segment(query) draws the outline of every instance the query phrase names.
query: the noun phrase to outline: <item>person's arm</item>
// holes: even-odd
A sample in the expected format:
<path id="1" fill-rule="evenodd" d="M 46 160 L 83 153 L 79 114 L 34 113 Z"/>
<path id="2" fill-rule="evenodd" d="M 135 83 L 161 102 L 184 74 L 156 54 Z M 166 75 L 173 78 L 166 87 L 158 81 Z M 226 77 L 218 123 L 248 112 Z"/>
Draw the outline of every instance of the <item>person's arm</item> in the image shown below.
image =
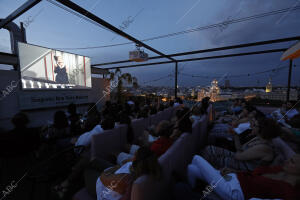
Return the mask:
<path id="1" fill-rule="evenodd" d="M 238 125 L 242 123 L 244 123 L 249 122 L 249 121 L 248 117 L 245 117 L 237 121 Z"/>
<path id="2" fill-rule="evenodd" d="M 141 144 L 143 146 L 148 146 L 149 144 L 148 138 L 149 136 L 149 132 L 146 130 L 144 130 L 143 134 L 138 138 L 139 142 L 139 144 Z"/>
<path id="3" fill-rule="evenodd" d="M 242 147 L 239 136 L 236 134 L 234 134 L 234 141 L 235 147 L 237 152 L 241 152 L 242 151 Z"/>
<path id="4" fill-rule="evenodd" d="M 235 159 L 245 161 L 249 160 L 260 159 L 268 155 L 269 151 L 272 151 L 269 148 L 264 145 L 259 145 L 252 147 L 242 152 L 239 152 L 235 153 Z"/>
<path id="5" fill-rule="evenodd" d="M 174 129 L 170 137 L 173 141 L 174 140 L 178 139 L 181 134 L 181 131 L 178 129 Z"/>
<path id="6" fill-rule="evenodd" d="M 233 128 L 237 128 L 239 124 L 238 121 L 239 120 L 234 120 L 234 122 L 233 120 L 231 124 Z"/>
<path id="7" fill-rule="evenodd" d="M 122 165 L 126 164 L 128 162 L 133 162 L 134 161 L 134 157 L 132 158 L 126 159 L 122 161 Z"/>
<path id="8" fill-rule="evenodd" d="M 194 119 L 191 117 L 189 118 L 192 124 L 194 123 Z"/>
<path id="9" fill-rule="evenodd" d="M 56 65 L 54 68 L 54 73 L 58 73 L 59 68 L 58 70 L 59 67 Z"/>
<path id="10" fill-rule="evenodd" d="M 223 177 L 224 176 L 231 173 L 237 173 L 240 171 L 230 168 L 225 168 L 227 167 L 220 169 L 220 173 Z"/>
<path id="11" fill-rule="evenodd" d="M 105 172 L 101 174 L 100 179 L 103 184 L 104 185 L 111 190 L 112 190 L 122 195 L 126 193 L 126 190 L 127 188 L 131 183 L 132 178 L 130 174 L 113 174 L 106 175 Z"/>

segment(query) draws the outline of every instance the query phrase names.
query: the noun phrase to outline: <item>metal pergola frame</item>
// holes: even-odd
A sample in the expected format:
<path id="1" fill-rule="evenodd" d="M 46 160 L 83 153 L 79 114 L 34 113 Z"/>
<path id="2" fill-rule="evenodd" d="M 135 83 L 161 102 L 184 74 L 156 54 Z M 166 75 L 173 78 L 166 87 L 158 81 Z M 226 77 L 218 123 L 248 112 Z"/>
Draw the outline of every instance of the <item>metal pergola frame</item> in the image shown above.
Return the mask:
<path id="1" fill-rule="evenodd" d="M 178 62 L 185 62 L 203 60 L 223 58 L 242 56 L 250 55 L 265 54 L 269 53 L 282 52 L 286 50 L 286 48 L 257 51 L 233 54 L 227 54 L 215 56 L 211 56 L 195 58 L 177 60 L 172 57 L 212 52 L 241 48 L 248 47 L 258 46 L 277 43 L 287 42 L 291 41 L 300 40 L 300 36 L 287 38 L 250 43 L 228 46 L 216 48 L 185 52 L 167 55 L 157 50 L 137 39 L 119 29 L 83 8 L 69 0 L 56 0 L 57 2 L 89 19 L 123 37 L 159 55 L 159 56 L 150 57 L 149 60 L 162 58 L 166 58 L 170 61 L 157 62 L 140 64 L 120 66 L 116 67 L 106 68 L 99 68 L 95 66 L 101 66 L 131 62 L 131 60 L 127 60 L 105 63 L 96 64 L 90 65 L 94 68 L 102 70 L 121 68 L 140 67 L 144 66 L 164 64 L 171 63 L 175 63 L 175 91 L 174 91 L 176 99 L 177 95 Z M 16 10 L 3 20 L 0 21 L 0 29 L 39 3 L 42 0 L 29 0 L 26 2 Z M 292 61 L 291 59 L 289 68 L 288 85 L 287 97 L 287 101 L 289 100 L 290 84 L 291 80 L 292 66 Z M 7 54 L 0 52 L 0 56 L 11 59 L 8 64 L 15 62 L 17 55 L 11 54 Z"/>

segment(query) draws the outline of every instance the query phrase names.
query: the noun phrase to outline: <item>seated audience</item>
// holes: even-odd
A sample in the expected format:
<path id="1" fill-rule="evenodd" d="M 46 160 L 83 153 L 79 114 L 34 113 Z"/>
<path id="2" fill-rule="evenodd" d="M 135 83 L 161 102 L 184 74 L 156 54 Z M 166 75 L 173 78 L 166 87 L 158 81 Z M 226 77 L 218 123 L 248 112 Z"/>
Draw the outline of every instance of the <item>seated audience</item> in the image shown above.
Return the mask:
<path id="1" fill-rule="evenodd" d="M 29 153 L 33 152 L 39 148 L 40 142 L 38 131 L 32 128 L 28 128 L 29 121 L 28 117 L 25 113 L 21 112 L 18 112 L 11 120 L 12 124 L 14 125 L 14 129 L 6 133 L 1 133 L 0 142 L 0 146 L 1 150 L 0 153 L 1 157 L 23 156 Z"/>
<path id="2" fill-rule="evenodd" d="M 133 142 L 134 138 L 134 134 L 131 124 L 131 118 L 124 112 L 122 112 L 119 114 L 120 118 L 120 124 L 126 124 L 127 126 L 127 132 L 126 136 L 127 140 L 127 143 L 131 145 Z"/>
<path id="3" fill-rule="evenodd" d="M 226 149 L 214 146 L 208 146 L 199 154 L 202 156 L 215 167 L 219 169 L 224 167 L 228 167 L 239 170 L 252 170 L 258 166 L 262 165 L 271 164 L 276 155 L 275 154 L 275 150 L 272 144 L 272 139 L 276 137 L 280 134 L 280 126 L 276 122 L 271 119 L 265 119 L 255 123 L 253 129 L 255 129 L 254 133 L 258 135 L 252 139 L 248 142 L 242 145 L 240 144 L 239 139 L 237 135 L 235 135 L 235 144 L 237 152 L 233 152 Z"/>
<path id="4" fill-rule="evenodd" d="M 102 200 L 106 199 L 115 200 L 131 200 L 131 191 L 133 182 L 138 178 L 143 175 L 147 175 L 154 179 L 154 180 L 159 181 L 161 177 L 161 168 L 157 160 L 157 157 L 151 152 L 149 148 L 141 147 L 136 153 L 132 162 L 126 162 L 123 166 L 119 167 L 114 167 L 106 169 L 101 175 L 98 179 L 96 185 L 97 196 L 97 200 Z"/>
<path id="5" fill-rule="evenodd" d="M 90 131 L 95 128 L 95 126 L 99 124 L 101 120 L 101 116 L 99 112 L 98 111 L 97 107 L 95 103 L 91 103 L 89 106 L 89 107 L 86 114 L 86 120 L 84 124 L 84 132 L 86 132 Z"/>
<path id="6" fill-rule="evenodd" d="M 72 171 L 68 177 L 63 182 L 58 185 L 55 186 L 54 189 L 59 197 L 63 198 L 68 191 L 70 184 L 77 180 L 80 176 L 84 170 L 89 164 L 90 160 L 90 153 L 86 153 L 81 155 L 77 163 L 73 166 Z M 80 146 L 82 145 L 88 148 L 89 147 L 91 143 L 91 139 L 92 135 L 97 134 L 99 134 L 105 130 L 113 129 L 114 127 L 114 120 L 108 117 L 102 121 L 101 125 L 97 125 L 92 131 L 85 133 L 79 137 L 75 145 L 76 146 Z M 89 149 L 85 150 L 89 152 Z"/>
<path id="7" fill-rule="evenodd" d="M 293 200 L 300 199 L 300 159 L 300 155 L 295 155 L 280 166 L 269 166 L 259 167 L 250 172 L 248 171 L 240 171 L 233 169 L 224 168 L 219 171 L 212 166 L 206 160 L 199 156 L 194 156 L 192 163 L 188 166 L 187 175 L 189 184 L 194 188 L 196 184 L 196 180 L 199 179 L 208 183 L 214 192 L 224 199 L 249 199 L 253 198 L 270 199 L 282 199 Z"/>
<path id="8" fill-rule="evenodd" d="M 149 108 L 146 106 L 142 108 L 139 112 L 137 116 L 137 118 L 147 118 L 149 115 Z"/>
<path id="9" fill-rule="evenodd" d="M 178 139 L 182 133 L 187 132 L 191 133 L 192 131 L 192 123 L 190 119 L 189 118 L 189 112 L 190 112 L 188 108 L 183 108 L 179 110 L 177 110 L 176 115 L 176 122 L 173 131 L 172 135 L 170 137 L 174 140 Z"/>
<path id="10" fill-rule="evenodd" d="M 148 114 L 153 115 L 157 114 L 157 111 L 156 106 L 152 105 L 150 107 L 150 113 Z"/>
<path id="11" fill-rule="evenodd" d="M 80 116 L 77 112 L 76 109 L 76 105 L 72 103 L 68 105 L 68 118 L 70 126 L 70 127 L 72 134 L 79 134 L 80 132 L 81 127 L 80 122 Z"/>
<path id="12" fill-rule="evenodd" d="M 165 153 L 168 149 L 173 143 L 173 141 L 170 137 L 170 136 L 172 133 L 171 124 L 167 121 L 164 120 L 159 123 L 157 127 L 156 132 L 158 134 L 159 138 L 152 143 L 150 148 L 158 157 Z"/>
<path id="13" fill-rule="evenodd" d="M 44 138 L 48 140 L 55 140 L 71 136 L 71 132 L 67 117 L 65 113 L 65 112 L 60 110 L 60 111 L 55 112 L 54 117 L 54 123 L 50 127 L 44 128 Z"/>
<path id="14" fill-rule="evenodd" d="M 230 124 L 223 123 L 215 124 L 210 133 L 208 139 L 208 143 L 214 145 L 215 145 L 219 142 L 220 143 L 231 141 L 232 141 L 234 137 L 231 133 L 235 133 L 239 135 L 240 139 L 245 142 L 241 143 L 246 143 L 251 128 L 250 123 L 253 119 L 261 119 L 265 117 L 265 115 L 261 112 L 255 108 L 250 106 L 246 106 L 243 110 L 244 115 L 246 115 L 245 117 L 239 120 L 235 120 Z M 252 135 L 250 137 L 252 140 Z"/>
<path id="15" fill-rule="evenodd" d="M 102 133 L 105 130 L 109 130 L 114 128 L 115 124 L 114 120 L 112 118 L 108 117 L 106 117 L 101 123 L 101 125 L 99 124 L 94 127 L 91 131 L 86 132 L 78 137 L 78 138 L 75 145 L 77 146 L 81 146 L 81 145 L 89 147 L 91 143 L 91 139 L 93 135 Z"/>

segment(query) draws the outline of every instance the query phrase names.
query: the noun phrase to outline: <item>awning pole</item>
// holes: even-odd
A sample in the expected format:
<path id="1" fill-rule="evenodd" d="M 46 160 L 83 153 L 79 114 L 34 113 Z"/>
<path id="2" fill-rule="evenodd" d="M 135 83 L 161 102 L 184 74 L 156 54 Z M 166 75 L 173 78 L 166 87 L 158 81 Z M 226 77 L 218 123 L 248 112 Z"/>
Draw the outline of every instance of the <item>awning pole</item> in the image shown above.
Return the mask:
<path id="1" fill-rule="evenodd" d="M 290 60 L 289 72 L 288 77 L 288 83 L 287 94 L 286 101 L 288 102 L 289 101 L 290 93 L 290 87 L 291 81 L 292 67 L 293 60 L 291 58 Z"/>

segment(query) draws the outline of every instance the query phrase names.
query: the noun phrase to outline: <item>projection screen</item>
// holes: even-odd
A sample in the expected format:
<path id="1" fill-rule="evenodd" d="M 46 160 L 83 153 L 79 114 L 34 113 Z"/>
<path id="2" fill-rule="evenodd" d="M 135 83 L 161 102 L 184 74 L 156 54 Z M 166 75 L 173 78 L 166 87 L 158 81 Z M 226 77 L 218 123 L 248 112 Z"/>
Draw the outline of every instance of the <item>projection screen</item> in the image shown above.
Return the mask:
<path id="1" fill-rule="evenodd" d="M 23 90 L 58 89 L 91 89 L 91 63 L 89 57 L 73 54 L 61 51 L 24 43 L 18 42 L 19 53 L 20 71 Z"/>

